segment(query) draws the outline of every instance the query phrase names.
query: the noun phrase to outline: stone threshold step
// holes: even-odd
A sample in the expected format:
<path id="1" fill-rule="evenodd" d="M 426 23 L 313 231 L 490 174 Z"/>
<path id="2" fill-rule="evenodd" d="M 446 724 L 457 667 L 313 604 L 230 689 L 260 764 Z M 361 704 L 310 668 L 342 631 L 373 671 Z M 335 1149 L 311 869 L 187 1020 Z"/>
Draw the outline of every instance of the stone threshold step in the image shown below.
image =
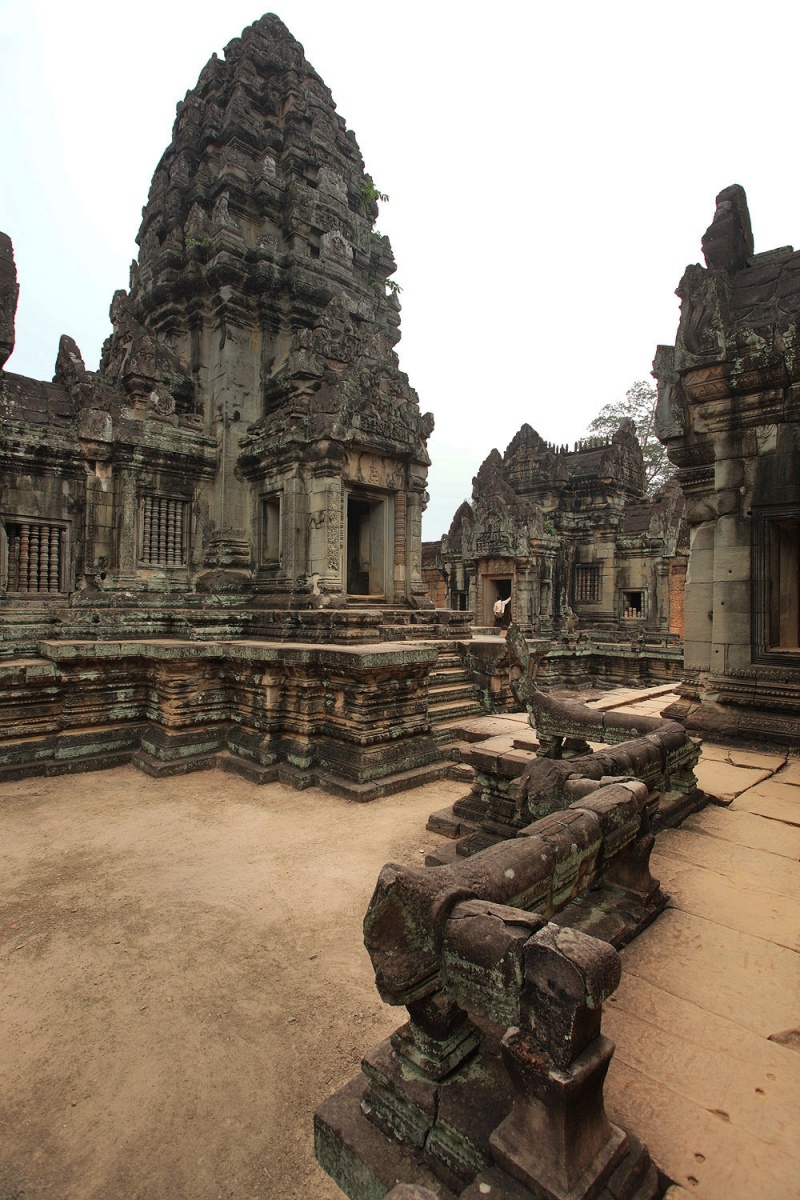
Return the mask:
<path id="1" fill-rule="evenodd" d="M 131 747 L 124 749 L 65 759 L 48 759 L 11 764 L 0 767 L 0 782 L 10 782 L 18 780 L 99 771 L 129 764 L 132 758 Z"/>
<path id="2" fill-rule="evenodd" d="M 440 714 L 443 719 L 452 717 L 453 720 L 473 714 L 477 716 L 483 715 L 483 710 L 479 702 L 473 699 L 453 699 L 445 698 L 440 700 L 435 698 L 428 706 L 429 718 L 432 720 L 436 714 Z"/>
<path id="3" fill-rule="evenodd" d="M 478 704 L 472 685 L 468 683 L 455 683 L 437 687 L 433 686 L 428 689 L 429 703 L 441 703 L 445 701 L 451 702 L 462 699 Z"/>
<path id="4" fill-rule="evenodd" d="M 302 790 L 314 786 L 353 801 L 366 803 L 383 796 L 420 786 L 445 778 L 451 764 L 445 759 L 437 759 L 433 763 L 364 783 L 358 783 L 321 768 L 299 768 L 282 761 L 263 767 L 258 764 L 229 752 L 220 752 L 216 766 L 230 773 L 238 775 L 255 784 L 278 782 Z"/>

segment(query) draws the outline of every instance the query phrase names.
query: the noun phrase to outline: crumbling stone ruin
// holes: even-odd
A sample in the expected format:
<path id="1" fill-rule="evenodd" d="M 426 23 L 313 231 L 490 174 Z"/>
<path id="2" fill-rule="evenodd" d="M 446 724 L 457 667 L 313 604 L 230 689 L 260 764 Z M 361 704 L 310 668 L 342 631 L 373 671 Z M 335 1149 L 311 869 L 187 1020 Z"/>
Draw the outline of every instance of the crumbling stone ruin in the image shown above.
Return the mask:
<path id="1" fill-rule="evenodd" d="M 547 445 L 529 425 L 523 425 L 502 456 L 493 449 L 473 481 L 473 501 L 460 506 L 440 547 L 440 570 L 450 608 L 475 610 L 477 626 L 491 626 L 494 601 L 513 595 L 508 615 L 526 632 L 552 632 L 566 626 L 570 609 L 583 625 L 612 629 L 635 627 L 655 632 L 682 632 L 671 624 L 670 576 L 679 570 L 682 500 L 679 487 L 668 483 L 651 502 L 645 498 L 644 464 L 632 421 L 625 420 L 609 442 L 590 438 L 571 449 Z"/>
<path id="2" fill-rule="evenodd" d="M 530 425 L 523 425 L 502 456 L 492 449 L 473 481 L 473 503 L 461 504 L 440 547 L 440 564 L 451 608 L 474 608 L 476 625 L 491 625 L 494 601 L 513 595 L 507 614 L 526 632 L 552 632 L 565 627 L 571 610 L 582 624 L 609 629 L 633 628 L 670 632 L 669 576 L 680 544 L 682 501 L 679 488 L 668 484 L 651 503 L 644 495 L 644 462 L 632 421 L 624 421 L 608 443 L 593 437 L 571 449 L 546 444 Z"/>
<path id="3" fill-rule="evenodd" d="M 687 501 L 686 517 L 691 529 L 691 551 L 685 601 L 685 668 L 680 701 L 668 712 L 694 730 L 713 733 L 716 739 L 768 739 L 792 743 L 800 736 L 800 607 L 798 577 L 800 558 L 800 483 L 797 467 L 800 444 L 800 358 L 798 352 L 800 305 L 800 253 L 787 246 L 756 254 L 745 193 L 737 184 L 718 194 L 714 219 L 701 240 L 706 266 L 689 265 L 680 283 L 681 315 L 675 346 L 659 346 L 653 366 L 659 387 L 656 430 L 675 466 Z"/>
<path id="4" fill-rule="evenodd" d="M 62 337 L 52 384 L 0 371 L 0 460 L 0 707 L 3 717 L 0 774 L 69 770 L 129 760 L 156 774 L 220 764 L 263 781 L 279 770 L 300 785 L 320 781 L 366 799 L 387 776 L 422 778 L 443 764 L 432 734 L 428 691 L 438 645 L 466 630 L 467 615 L 436 614 L 424 594 L 419 550 L 432 417 L 420 414 L 417 397 L 398 365 L 399 305 L 389 281 L 395 266 L 388 239 L 374 231 L 378 193 L 327 88 L 279 19 L 268 14 L 211 59 L 177 110 L 172 140 L 156 169 L 143 217 L 128 290 L 116 293 L 99 371 L 88 370 L 73 339 Z M 10 239 L 0 238 L 0 369 L 13 349 L 17 284 Z"/>

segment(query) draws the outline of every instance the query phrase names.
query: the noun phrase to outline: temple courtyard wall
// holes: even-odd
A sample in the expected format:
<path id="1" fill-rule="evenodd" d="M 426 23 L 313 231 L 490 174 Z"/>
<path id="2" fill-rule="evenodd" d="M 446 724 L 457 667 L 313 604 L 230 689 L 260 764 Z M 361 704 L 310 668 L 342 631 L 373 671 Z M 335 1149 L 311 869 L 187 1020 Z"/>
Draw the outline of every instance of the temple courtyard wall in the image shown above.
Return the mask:
<path id="1" fill-rule="evenodd" d="M 423 829 L 429 813 L 464 795 L 464 782 L 440 781 L 360 805 L 322 791 L 270 783 L 260 788 L 216 770 L 158 781 L 127 766 L 75 778 L 30 779 L 0 784 L 0 952 L 7 998 L 0 1063 L 4 1134 L 0 1144 L 0 1195 L 28 1200 L 191 1195 L 196 1199 L 336 1200 L 343 1194 L 313 1161 L 311 1112 L 356 1072 L 363 1055 L 396 1027 L 404 1012 L 381 1003 L 362 938 L 361 922 L 380 869 L 387 860 L 416 868 L 443 840 Z M 623 981 L 605 1009 L 604 1030 L 618 1043 L 605 1090 L 608 1113 L 647 1143 L 657 1167 L 693 1196 L 713 1200 L 784 1200 L 797 1194 L 800 1063 L 791 1029 L 797 1025 L 800 825 L 800 767 L 786 752 L 752 753 L 706 744 L 697 772 L 700 785 L 721 801 L 658 835 L 650 865 L 671 897 L 667 910 L 622 953 Z M 655 716 L 671 698 L 619 691 L 598 703 Z M 518 738 L 525 714 L 486 717 L 486 736 Z"/>

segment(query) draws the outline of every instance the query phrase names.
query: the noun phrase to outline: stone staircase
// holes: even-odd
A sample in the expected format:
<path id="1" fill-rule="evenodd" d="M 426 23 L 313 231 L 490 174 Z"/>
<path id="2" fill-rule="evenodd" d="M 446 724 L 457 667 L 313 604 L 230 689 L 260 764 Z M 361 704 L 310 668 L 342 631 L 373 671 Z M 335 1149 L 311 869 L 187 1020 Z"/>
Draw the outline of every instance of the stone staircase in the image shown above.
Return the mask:
<path id="1" fill-rule="evenodd" d="M 486 715 L 479 697 L 479 691 L 470 674 L 463 666 L 457 652 L 446 642 L 436 641 L 440 656 L 430 675 L 428 708 L 433 736 L 441 746 L 446 756 L 447 744 L 453 740 L 452 731 L 467 718 Z"/>

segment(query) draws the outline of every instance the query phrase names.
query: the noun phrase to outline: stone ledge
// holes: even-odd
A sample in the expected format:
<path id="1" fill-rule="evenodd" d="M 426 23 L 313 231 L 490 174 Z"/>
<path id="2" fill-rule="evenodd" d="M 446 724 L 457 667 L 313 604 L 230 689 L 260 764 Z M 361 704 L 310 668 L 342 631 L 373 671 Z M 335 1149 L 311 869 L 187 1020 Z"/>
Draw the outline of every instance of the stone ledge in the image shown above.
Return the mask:
<path id="1" fill-rule="evenodd" d="M 40 641 L 39 649 L 43 659 L 56 663 L 92 659 L 120 659 L 141 657 L 161 661 L 197 659 L 201 660 L 227 658 L 244 661 L 295 662 L 325 665 L 356 662 L 362 667 L 403 664 L 433 664 L 439 655 L 436 647 L 420 643 L 393 642 L 349 645 L 292 642 L 226 641 L 218 640 L 199 642 L 184 640 L 79 640 Z M 35 660 L 25 660 L 27 672 L 39 665 Z M 5 670 L 13 668 L 15 660 L 3 664 Z"/>

